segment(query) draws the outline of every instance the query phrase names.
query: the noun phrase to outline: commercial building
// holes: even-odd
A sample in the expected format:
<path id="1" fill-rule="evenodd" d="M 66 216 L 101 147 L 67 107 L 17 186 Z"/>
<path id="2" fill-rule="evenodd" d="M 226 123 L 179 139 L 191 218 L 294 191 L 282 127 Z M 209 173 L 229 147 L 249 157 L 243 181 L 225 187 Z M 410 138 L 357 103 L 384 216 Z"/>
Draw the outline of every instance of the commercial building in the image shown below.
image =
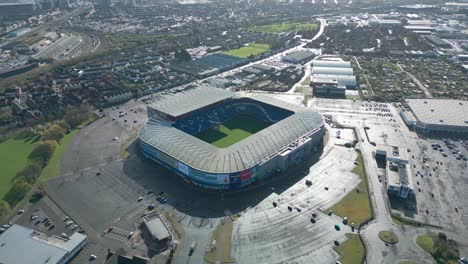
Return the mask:
<path id="1" fill-rule="evenodd" d="M 25 16 L 33 16 L 36 10 L 36 5 L 34 1 L 32 0 L 1 0 L 0 3 L 0 18 L 18 17 Z"/>
<path id="2" fill-rule="evenodd" d="M 338 68 L 351 68 L 351 63 L 348 61 L 327 60 L 314 60 L 312 64 L 313 64 L 314 67 L 321 67 Z"/>
<path id="3" fill-rule="evenodd" d="M 331 75 L 319 74 L 315 74 L 311 76 L 311 82 L 312 84 L 331 83 L 335 83 L 336 81 L 336 85 L 340 87 L 344 87 L 347 89 L 356 89 L 356 77 L 352 75 Z"/>
<path id="4" fill-rule="evenodd" d="M 154 240 L 160 243 L 169 243 L 172 239 L 172 237 L 169 230 L 165 224 L 160 217 L 158 213 L 154 212 L 151 213 L 143 217 L 143 222 L 145 226 L 152 238 Z"/>
<path id="5" fill-rule="evenodd" d="M 351 68 L 345 68 L 325 67 L 315 67 L 315 65 L 312 69 L 312 74 L 315 75 L 353 75 L 353 69 Z"/>
<path id="6" fill-rule="evenodd" d="M 8 228 L 4 233 L 0 235 L 0 262 L 4 264 L 35 263 L 41 264 L 45 263 L 50 264 L 64 264 L 69 262 L 87 243 L 87 236 L 79 233 L 75 233 L 68 238 L 64 238 L 55 236 L 48 236 L 40 232 L 15 224 Z"/>
<path id="7" fill-rule="evenodd" d="M 398 20 L 390 19 L 372 19 L 370 20 L 369 21 L 369 25 L 374 26 L 399 26 L 403 24 Z"/>
<path id="8" fill-rule="evenodd" d="M 400 115 L 408 126 L 420 132 L 425 133 L 461 134 L 468 134 L 468 102 L 460 100 L 440 99 L 417 99 L 405 98 L 402 102 L 405 107 L 400 110 Z"/>
<path id="9" fill-rule="evenodd" d="M 282 57 L 282 61 L 297 64 L 302 63 L 311 60 L 314 56 L 315 55 L 313 52 L 305 50 L 299 50 L 301 51 L 297 51 L 291 52 Z"/>
<path id="10" fill-rule="evenodd" d="M 306 108 L 269 97 L 257 94 L 238 94 L 212 87 L 204 86 L 173 94 L 160 96 L 154 104 L 148 106 L 148 116 L 149 120 L 139 133 L 140 146 L 144 155 L 169 169 L 188 183 L 210 189 L 229 190 L 238 189 L 274 175 L 285 170 L 292 165 L 302 162 L 321 143 L 324 131 L 324 121 L 322 115 L 310 108 Z M 261 130 L 227 147 L 217 147 L 195 136 L 199 134 L 240 116 L 252 118 L 269 125 Z"/>
<path id="11" fill-rule="evenodd" d="M 444 40 L 439 38 L 439 37 L 432 35 L 427 35 L 429 36 L 425 36 L 428 41 L 434 45 L 438 47 L 445 48 L 451 48 L 451 44 Z"/>
<path id="12" fill-rule="evenodd" d="M 376 161 L 380 161 L 385 158 L 385 162 L 387 185 L 387 192 L 389 196 L 391 196 L 406 199 L 411 198 L 414 193 L 414 188 L 411 176 L 410 175 L 410 168 L 408 165 L 407 152 L 399 147 L 393 146 L 378 146 L 378 149 L 376 153 Z"/>

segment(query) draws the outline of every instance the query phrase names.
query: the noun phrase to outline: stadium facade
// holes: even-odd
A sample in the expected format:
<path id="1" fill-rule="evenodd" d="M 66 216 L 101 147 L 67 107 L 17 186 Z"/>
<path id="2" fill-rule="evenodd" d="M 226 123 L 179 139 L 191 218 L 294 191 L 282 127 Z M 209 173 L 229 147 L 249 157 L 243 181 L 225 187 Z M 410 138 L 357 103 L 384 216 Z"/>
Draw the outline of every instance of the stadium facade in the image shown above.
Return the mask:
<path id="1" fill-rule="evenodd" d="M 145 156 L 161 164 L 182 178 L 187 182 L 207 189 L 230 190 L 239 189 L 285 170 L 292 165 L 302 162 L 322 141 L 324 130 L 324 121 L 322 115 L 311 109 L 291 104 L 266 96 L 250 94 L 237 94 L 217 88 L 204 86 L 174 94 L 162 95 L 152 104 L 148 106 L 148 121 L 139 133 L 140 145 L 142 151 Z M 217 127 L 239 116 L 251 116 L 268 123 L 267 127 L 227 147 L 219 148 L 195 136 L 201 133 Z"/>

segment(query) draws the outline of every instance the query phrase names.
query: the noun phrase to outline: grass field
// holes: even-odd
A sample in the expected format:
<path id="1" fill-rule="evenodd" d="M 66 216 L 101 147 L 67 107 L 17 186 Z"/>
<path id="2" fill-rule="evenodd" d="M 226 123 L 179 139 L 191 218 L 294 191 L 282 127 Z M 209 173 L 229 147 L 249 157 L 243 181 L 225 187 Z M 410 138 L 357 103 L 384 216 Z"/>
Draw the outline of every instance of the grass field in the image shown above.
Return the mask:
<path id="1" fill-rule="evenodd" d="M 281 33 L 285 32 L 285 33 L 301 31 L 309 31 L 314 30 L 316 29 L 318 25 L 314 23 L 304 22 L 284 22 L 282 23 L 278 23 L 267 25 L 255 26 L 250 28 L 251 31 L 267 33 Z"/>
<path id="2" fill-rule="evenodd" d="M 238 116 L 216 127 L 207 130 L 195 136 L 196 137 L 219 148 L 225 148 L 230 146 L 265 128 L 271 124 L 263 121 L 257 118 L 249 116 Z"/>
<path id="3" fill-rule="evenodd" d="M 420 235 L 422 236 L 418 236 L 416 242 L 418 246 L 428 253 L 431 254 L 433 253 L 433 240 L 431 236 L 429 235 Z"/>
<path id="4" fill-rule="evenodd" d="M 364 247 L 362 243 L 357 234 L 346 234 L 347 238 L 349 239 L 345 241 L 335 248 L 336 252 L 340 255 L 340 262 L 344 264 L 361 264 L 364 257 Z"/>
<path id="5" fill-rule="evenodd" d="M 351 171 L 358 175 L 362 180 L 356 188 L 354 189 L 339 202 L 326 211 L 330 210 L 336 214 L 342 217 L 348 217 L 348 221 L 351 223 L 355 223 L 356 228 L 363 222 L 371 217 L 372 213 L 367 186 L 367 179 L 365 175 L 365 171 L 363 163 L 362 153 L 358 152 L 358 156 L 356 160 L 359 164 Z M 356 190 L 359 189 L 359 192 Z"/>
<path id="6" fill-rule="evenodd" d="M 40 176 L 40 180 L 45 180 L 57 177 L 60 175 L 60 161 L 66 148 L 66 147 L 70 141 L 73 137 L 79 130 L 75 129 L 70 133 L 64 136 L 61 140 L 59 145 L 52 155 L 52 157 L 45 168 L 43 170 Z"/>
<path id="7" fill-rule="evenodd" d="M 224 52 L 224 54 L 243 58 L 247 58 L 251 55 L 255 56 L 263 53 L 269 50 L 270 46 L 268 44 L 258 43 L 252 43 L 247 46 L 242 47 L 238 49 L 235 49 Z"/>
<path id="8" fill-rule="evenodd" d="M 381 240 L 385 242 L 390 244 L 394 244 L 398 242 L 399 240 L 398 236 L 396 236 L 396 234 L 391 231 L 380 231 L 378 235 Z"/>
<path id="9" fill-rule="evenodd" d="M 0 175 L 0 199 L 7 193 L 11 185 L 12 180 L 15 176 L 17 172 L 21 170 L 26 164 L 28 160 L 27 158 L 31 151 L 34 146 L 32 142 L 24 139 L 10 138 L 0 144 L 0 166 L 1 170 Z"/>

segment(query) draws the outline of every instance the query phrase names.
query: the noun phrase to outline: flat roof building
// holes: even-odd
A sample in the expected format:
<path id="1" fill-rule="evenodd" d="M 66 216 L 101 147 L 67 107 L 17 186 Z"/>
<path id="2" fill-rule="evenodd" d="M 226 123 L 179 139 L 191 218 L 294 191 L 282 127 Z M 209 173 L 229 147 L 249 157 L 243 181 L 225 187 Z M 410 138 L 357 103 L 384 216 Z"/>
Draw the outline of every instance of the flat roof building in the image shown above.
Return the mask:
<path id="1" fill-rule="evenodd" d="M 400 114 L 407 125 L 423 133 L 438 133 L 461 134 L 468 134 L 468 101 L 445 99 L 416 99 L 404 98 L 403 105 L 407 108 L 401 109 Z"/>
<path id="2" fill-rule="evenodd" d="M 381 157 L 385 157 L 386 165 L 385 163 L 386 170 L 385 170 L 387 178 L 387 191 L 388 195 L 400 198 L 406 199 L 411 197 L 414 193 L 414 188 L 408 164 L 407 153 L 405 150 L 395 146 L 378 146 L 378 150 L 376 152 L 376 160 L 377 158 L 377 154 Z"/>
<path id="3" fill-rule="evenodd" d="M 311 78 L 311 85 L 316 84 L 323 83 L 336 82 L 337 86 L 343 86 L 347 88 L 348 89 L 355 89 L 356 87 L 356 77 L 352 75 L 335 75 L 317 74 L 313 74 Z"/>
<path id="4" fill-rule="evenodd" d="M 315 67 L 315 65 L 312 69 L 312 74 L 317 75 L 317 74 L 324 75 L 353 75 L 353 69 L 351 68 L 344 68 L 324 67 Z"/>
<path id="5" fill-rule="evenodd" d="M 143 220 L 144 224 L 148 231 L 151 235 L 153 239 L 159 242 L 160 241 L 170 241 L 171 239 L 171 235 L 168 229 L 160 217 L 156 212 L 153 212 L 143 217 Z"/>
<path id="6" fill-rule="evenodd" d="M 351 64 L 349 61 L 345 61 L 327 60 L 314 60 L 313 62 L 313 66 L 316 67 L 323 67 L 340 68 L 351 68 Z"/>
<path id="7" fill-rule="evenodd" d="M 282 57 L 282 59 L 283 61 L 292 63 L 296 64 L 304 62 L 310 60 L 314 57 L 315 54 L 313 52 L 305 50 L 299 50 L 301 51 L 296 51 L 289 53 Z"/>
<path id="8" fill-rule="evenodd" d="M 67 263 L 84 247 L 87 242 L 87 236 L 79 233 L 75 233 L 67 239 L 55 236 L 47 236 L 47 235 L 31 229 L 15 224 L 6 230 L 0 237 L 0 263 L 5 264 L 32 263 L 44 264 L 42 263 L 53 264 L 62 264 Z"/>

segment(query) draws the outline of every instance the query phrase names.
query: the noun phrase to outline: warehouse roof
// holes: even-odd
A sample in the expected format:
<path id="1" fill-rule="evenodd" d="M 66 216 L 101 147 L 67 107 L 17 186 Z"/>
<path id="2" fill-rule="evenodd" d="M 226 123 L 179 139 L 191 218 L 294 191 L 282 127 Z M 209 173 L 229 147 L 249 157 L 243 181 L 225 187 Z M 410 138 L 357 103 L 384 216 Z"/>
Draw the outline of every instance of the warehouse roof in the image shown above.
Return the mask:
<path id="1" fill-rule="evenodd" d="M 49 264 L 60 263 L 64 257 L 83 241 L 87 236 L 77 233 L 73 234 L 68 240 L 56 237 L 49 237 L 45 235 L 28 228 L 21 226 L 15 224 L 6 230 L 0 237 L 0 249 L 1 263 L 9 264 L 12 263 L 45 263 Z M 27 254 L 23 253 L 27 250 Z"/>
<path id="2" fill-rule="evenodd" d="M 405 99 L 406 103 L 414 114 L 418 121 L 428 124 L 441 125 L 455 126 L 459 126 L 468 127 L 468 101 L 455 100 L 443 99 Z"/>
<path id="3" fill-rule="evenodd" d="M 218 148 L 204 141 L 186 133 L 172 126 L 172 122 L 156 118 L 151 118 L 140 132 L 139 136 L 142 141 L 179 160 L 192 167 L 201 171 L 216 173 L 225 173 L 241 171 L 250 168 L 256 164 L 261 163 L 269 159 L 283 148 L 293 143 L 299 138 L 323 126 L 323 118 L 319 113 L 311 109 L 292 104 L 263 95 L 253 94 L 244 94 L 235 96 L 237 98 L 248 97 L 255 100 L 289 110 L 294 112 L 294 114 L 277 122 L 270 126 L 226 148 Z M 181 99 L 178 105 L 184 105 L 184 100 L 187 100 L 195 101 L 195 95 L 200 94 L 194 91 L 194 98 L 188 92 L 183 100 Z M 204 104 L 199 104 L 200 108 Z"/>
<path id="4" fill-rule="evenodd" d="M 156 102 L 149 105 L 149 107 L 169 115 L 176 117 L 195 110 L 218 102 L 232 97 L 234 94 L 231 92 L 211 86 L 205 86 L 184 91 L 178 92 L 174 94 L 167 94 L 161 95 L 156 98 Z"/>
<path id="5" fill-rule="evenodd" d="M 318 67 L 314 66 L 312 69 L 312 72 L 315 76 L 315 74 L 319 74 L 338 75 L 353 75 L 353 69 L 351 68 L 345 68 L 327 67 Z"/>
<path id="6" fill-rule="evenodd" d="M 155 239 L 160 241 L 170 237 L 171 236 L 166 226 L 156 213 L 151 213 L 151 214 L 144 217 L 144 222 L 148 230 Z"/>
<path id="7" fill-rule="evenodd" d="M 313 62 L 313 66 L 320 67 L 326 67 L 343 68 L 351 68 L 351 63 L 348 61 L 339 61 L 321 60 L 316 60 L 314 61 Z"/>

